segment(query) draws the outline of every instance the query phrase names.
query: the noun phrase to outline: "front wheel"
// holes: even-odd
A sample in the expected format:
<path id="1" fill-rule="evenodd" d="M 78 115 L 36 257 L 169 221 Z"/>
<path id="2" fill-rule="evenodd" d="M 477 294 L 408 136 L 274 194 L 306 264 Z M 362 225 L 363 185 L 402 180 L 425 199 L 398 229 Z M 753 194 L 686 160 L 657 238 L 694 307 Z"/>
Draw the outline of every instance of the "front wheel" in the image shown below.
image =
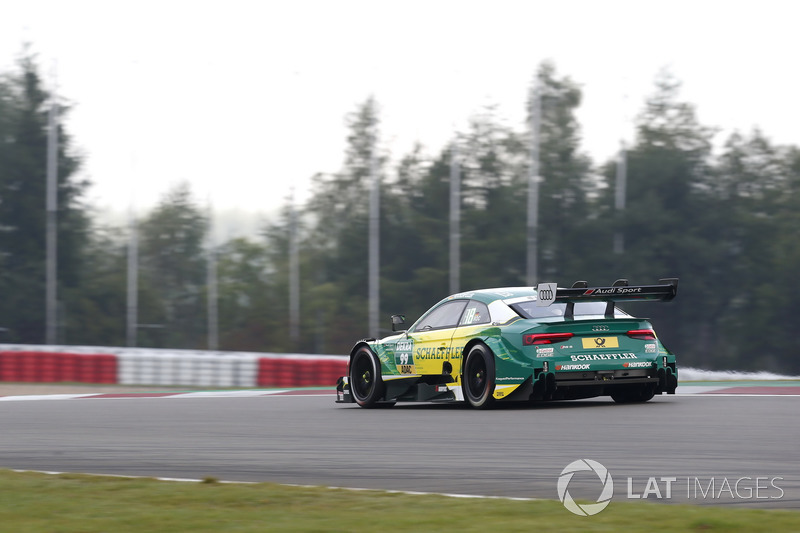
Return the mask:
<path id="1" fill-rule="evenodd" d="M 374 353 L 366 347 L 361 347 L 353 357 L 350 366 L 349 378 L 351 393 L 354 399 L 359 406 L 366 408 L 370 408 L 374 407 L 383 394 L 384 388 L 380 373 L 380 364 Z"/>
<path id="2" fill-rule="evenodd" d="M 465 399 L 473 407 L 479 409 L 490 409 L 494 403 L 495 375 L 495 368 L 494 357 L 490 350 L 485 345 L 479 344 L 472 347 L 465 358 L 462 374 L 462 387 Z"/>

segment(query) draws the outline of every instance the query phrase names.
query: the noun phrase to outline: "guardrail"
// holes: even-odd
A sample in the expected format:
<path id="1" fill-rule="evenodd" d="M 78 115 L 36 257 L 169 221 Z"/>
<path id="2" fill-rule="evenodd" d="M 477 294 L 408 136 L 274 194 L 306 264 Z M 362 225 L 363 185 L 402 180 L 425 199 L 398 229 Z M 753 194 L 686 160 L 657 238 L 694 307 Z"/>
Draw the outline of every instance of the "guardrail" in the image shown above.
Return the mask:
<path id="1" fill-rule="evenodd" d="M 347 373 L 347 357 L 331 355 L 286 354 L 243 352 L 210 352 L 183 350 L 134 349 L 108 347 L 0 345 L 0 382 L 68 382 L 137 385 L 190 386 L 233 388 L 279 388 L 325 386 L 335 387 L 337 378 Z"/>

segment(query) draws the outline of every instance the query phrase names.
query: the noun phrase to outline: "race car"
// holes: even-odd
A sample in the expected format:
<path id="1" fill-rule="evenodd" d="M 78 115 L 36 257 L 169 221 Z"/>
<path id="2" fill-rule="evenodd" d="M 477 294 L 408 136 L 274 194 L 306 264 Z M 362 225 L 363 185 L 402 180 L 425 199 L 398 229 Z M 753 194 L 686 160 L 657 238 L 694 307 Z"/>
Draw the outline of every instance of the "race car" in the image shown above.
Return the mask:
<path id="1" fill-rule="evenodd" d="M 398 402 L 466 402 L 476 409 L 488 409 L 499 403 L 578 399 L 607 396 L 620 403 L 645 402 L 662 393 L 674 394 L 678 383 L 675 355 L 664 346 L 647 320 L 634 317 L 617 307 L 616 302 L 635 301 L 671 301 L 677 294 L 678 278 L 666 278 L 653 285 L 631 285 L 623 278 L 609 286 L 589 287 L 586 281 L 577 281 L 569 288 L 560 288 L 554 283 L 542 283 L 537 286 L 482 289 L 452 295 L 438 302 L 406 330 L 403 315 L 392 315 L 392 335 L 380 340 L 369 338 L 358 341 L 351 350 L 347 374 L 337 381 L 337 403 L 355 403 L 364 408 L 391 406 Z"/>

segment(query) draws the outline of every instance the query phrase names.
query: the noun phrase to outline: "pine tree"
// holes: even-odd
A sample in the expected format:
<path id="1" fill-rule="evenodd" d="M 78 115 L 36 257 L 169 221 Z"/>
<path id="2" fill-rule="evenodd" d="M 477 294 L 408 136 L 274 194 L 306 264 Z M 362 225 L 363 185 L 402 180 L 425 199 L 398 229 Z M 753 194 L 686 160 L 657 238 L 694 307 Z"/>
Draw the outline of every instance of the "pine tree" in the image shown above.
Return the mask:
<path id="1" fill-rule="evenodd" d="M 54 98 L 44 87 L 33 55 L 26 49 L 18 63 L 18 71 L 0 78 L 0 200 L 0 290 L 4 295 L 0 304 L 0 326 L 7 328 L 4 339 L 16 342 L 39 343 L 44 341 L 45 325 L 46 162 L 48 125 L 48 110 Z M 57 243 L 59 296 L 68 295 L 80 282 L 83 253 L 88 242 L 89 220 L 80 201 L 89 183 L 76 178 L 81 159 L 73 153 L 71 138 L 62 126 L 58 126 L 59 148 L 57 159 Z M 62 104 L 59 113 L 61 117 L 68 113 L 69 108 Z M 69 308 L 69 303 L 62 299 L 60 309 Z"/>

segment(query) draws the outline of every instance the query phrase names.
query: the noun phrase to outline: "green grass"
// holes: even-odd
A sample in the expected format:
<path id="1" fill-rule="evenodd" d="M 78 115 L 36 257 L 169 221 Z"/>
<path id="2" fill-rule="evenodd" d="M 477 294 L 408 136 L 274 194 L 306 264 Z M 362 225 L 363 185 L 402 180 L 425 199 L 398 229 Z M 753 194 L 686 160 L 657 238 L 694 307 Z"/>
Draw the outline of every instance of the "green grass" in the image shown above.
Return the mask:
<path id="1" fill-rule="evenodd" d="M 21 533 L 96 532 L 180 532 L 349 531 L 358 532 L 477 531 L 653 531 L 797 531 L 800 527 L 800 512 L 642 503 L 614 503 L 597 515 L 585 518 L 572 515 L 557 501 L 517 501 L 498 499 L 467 499 L 428 495 L 413 495 L 371 491 L 294 487 L 271 484 L 223 484 L 210 477 L 200 482 L 172 482 L 141 478 L 124 478 L 66 474 L 54 475 L 0 471 L 0 530 Z"/>

